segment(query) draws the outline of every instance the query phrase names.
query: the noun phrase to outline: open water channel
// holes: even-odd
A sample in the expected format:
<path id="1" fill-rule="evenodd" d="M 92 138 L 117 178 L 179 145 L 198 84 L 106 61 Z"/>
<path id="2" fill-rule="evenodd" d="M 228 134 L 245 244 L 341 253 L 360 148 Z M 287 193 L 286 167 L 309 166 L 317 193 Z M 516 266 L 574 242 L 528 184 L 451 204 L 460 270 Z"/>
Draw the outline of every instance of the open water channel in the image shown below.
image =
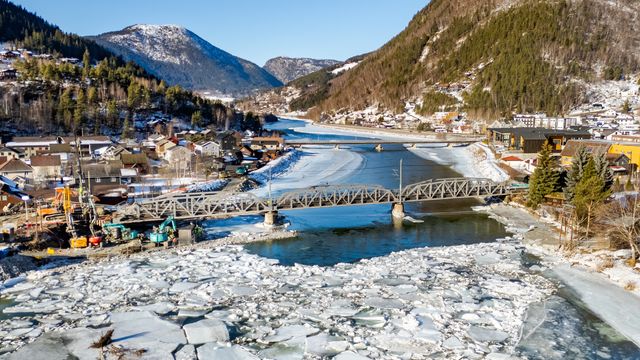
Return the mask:
<path id="1" fill-rule="evenodd" d="M 475 199 L 407 204 L 405 212 L 423 223 L 393 223 L 388 205 L 376 205 L 283 212 L 292 228 L 300 232 L 295 239 L 248 244 L 244 247 L 250 252 L 276 260 L 285 265 L 299 264 L 329 266 L 344 262 L 355 262 L 362 259 L 383 256 L 395 251 L 419 247 L 448 246 L 495 241 L 508 235 L 503 225 L 483 214 L 473 212 L 470 207 L 479 203 Z M 543 303 L 532 305 L 523 331 L 526 335 L 518 347 L 520 354 L 533 358 L 556 359 L 566 358 L 579 359 L 640 359 L 640 351 L 636 345 L 622 336 L 583 306 L 579 298 L 558 281 L 558 292 Z M 376 152 L 372 146 L 352 146 L 347 149 L 357 153 L 365 159 L 348 175 L 328 184 L 374 184 L 393 189 L 399 185 L 398 163 L 403 160 L 403 181 L 405 185 L 429 179 L 462 176 L 450 168 L 419 157 L 408 151 L 402 145 L 385 146 L 384 152 Z M 282 120 L 269 127 L 285 132 L 286 138 L 323 140 L 357 138 L 349 135 L 304 133 L 305 122 L 294 120 Z M 522 267 L 527 268 L 533 264 L 524 253 Z M 260 222 L 261 218 L 255 217 L 239 221 Z"/>

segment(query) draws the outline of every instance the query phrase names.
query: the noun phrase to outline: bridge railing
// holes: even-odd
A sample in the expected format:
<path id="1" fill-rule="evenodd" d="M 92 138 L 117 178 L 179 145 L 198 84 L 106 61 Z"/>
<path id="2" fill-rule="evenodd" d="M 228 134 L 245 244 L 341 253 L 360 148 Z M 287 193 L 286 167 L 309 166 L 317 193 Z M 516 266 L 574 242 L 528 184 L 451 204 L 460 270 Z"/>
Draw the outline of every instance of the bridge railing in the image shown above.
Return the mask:
<path id="1" fill-rule="evenodd" d="M 345 185 L 319 186 L 285 193 L 273 199 L 260 198 L 250 193 L 243 193 L 230 196 L 224 196 L 218 192 L 186 193 L 166 195 L 133 204 L 117 211 L 121 216 L 139 219 L 161 219 L 171 215 L 178 219 L 265 213 L 271 210 L 290 210 L 304 208 L 329 207 L 356 205 L 392 203 L 403 201 L 421 201 L 506 195 L 527 190 L 504 183 L 497 183 L 489 179 L 477 178 L 448 178 L 444 179 L 434 179 L 408 185 L 404 187 L 402 193 L 376 185 Z"/>

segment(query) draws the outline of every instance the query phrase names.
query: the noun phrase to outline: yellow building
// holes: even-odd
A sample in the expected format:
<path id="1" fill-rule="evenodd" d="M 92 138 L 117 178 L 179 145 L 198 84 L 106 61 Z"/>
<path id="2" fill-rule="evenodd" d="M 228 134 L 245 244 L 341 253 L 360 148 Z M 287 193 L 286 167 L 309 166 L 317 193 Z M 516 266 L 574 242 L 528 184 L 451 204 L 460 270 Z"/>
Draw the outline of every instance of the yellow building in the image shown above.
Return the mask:
<path id="1" fill-rule="evenodd" d="M 626 142 L 612 142 L 608 152 L 610 154 L 622 154 L 626 155 L 629 159 L 630 163 L 633 164 L 637 170 L 640 166 L 640 143 Z"/>

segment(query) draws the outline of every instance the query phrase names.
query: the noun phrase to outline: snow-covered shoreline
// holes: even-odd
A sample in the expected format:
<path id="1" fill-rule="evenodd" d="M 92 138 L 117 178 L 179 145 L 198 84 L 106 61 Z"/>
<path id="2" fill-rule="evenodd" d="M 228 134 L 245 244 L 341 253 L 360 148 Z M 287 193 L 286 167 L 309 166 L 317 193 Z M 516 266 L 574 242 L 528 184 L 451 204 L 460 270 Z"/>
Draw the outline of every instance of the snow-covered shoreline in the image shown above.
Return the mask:
<path id="1" fill-rule="evenodd" d="M 497 161 L 494 156 L 486 145 L 479 143 L 475 143 L 464 147 L 440 148 L 432 148 L 422 147 L 408 148 L 408 150 L 419 157 L 433 161 L 439 164 L 449 166 L 456 171 L 460 173 L 465 177 L 476 178 L 488 178 L 498 182 L 503 182 L 509 180 L 509 175 L 502 169 L 498 165 Z"/>
<path id="2" fill-rule="evenodd" d="M 630 282 L 640 284 L 640 274 L 624 264 L 624 260 L 629 256 L 627 251 L 610 252 L 605 250 L 586 254 L 580 253 L 565 257 L 559 250 L 559 240 L 553 224 L 537 219 L 522 207 L 502 204 L 476 207 L 475 210 L 485 212 L 515 233 L 514 237 L 526 247 L 527 251 L 541 258 L 544 265 L 551 270 L 550 275 L 556 277 L 573 289 L 587 308 L 640 347 L 640 323 L 630 320 L 640 318 L 640 288 L 628 289 L 623 288 Z M 611 265 L 603 265 L 605 261 Z"/>

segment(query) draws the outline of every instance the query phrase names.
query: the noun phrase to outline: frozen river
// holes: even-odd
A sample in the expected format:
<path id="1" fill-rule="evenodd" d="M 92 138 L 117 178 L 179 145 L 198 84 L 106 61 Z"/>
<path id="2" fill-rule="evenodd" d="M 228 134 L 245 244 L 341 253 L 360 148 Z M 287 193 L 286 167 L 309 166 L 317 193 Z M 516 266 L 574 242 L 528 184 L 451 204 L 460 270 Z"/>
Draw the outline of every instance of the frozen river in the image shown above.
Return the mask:
<path id="1" fill-rule="evenodd" d="M 407 206 L 408 214 L 424 223 L 393 223 L 388 205 L 285 212 L 291 228 L 300 230 L 298 239 L 213 248 L 217 237 L 265 231 L 258 216 L 206 222 L 210 242 L 194 248 L 135 254 L 131 257 L 53 267 L 30 273 L 0 289 L 0 359 L 146 358 L 151 359 L 368 359 L 639 359 L 638 348 L 583 307 L 577 296 L 549 275 L 549 270 L 524 251 L 519 228 L 512 237 L 498 222 L 470 209 L 474 201 L 453 201 Z M 396 145 L 378 153 L 365 146 L 338 150 L 330 148 L 304 149 L 289 166 L 282 166 L 273 181 L 273 192 L 329 183 L 369 183 L 391 187 L 398 186 L 397 165 L 402 157 L 406 184 L 430 178 L 460 176 L 454 171 L 429 159 L 456 159 L 451 149 L 429 149 L 425 158 Z M 287 130 L 287 136 L 321 138 L 352 137 L 348 134 L 332 134 L 299 121 L 281 121 L 272 126 Z M 103 351 L 89 346 L 110 328 L 114 344 Z M 253 191 L 264 196 L 265 187 Z"/>

